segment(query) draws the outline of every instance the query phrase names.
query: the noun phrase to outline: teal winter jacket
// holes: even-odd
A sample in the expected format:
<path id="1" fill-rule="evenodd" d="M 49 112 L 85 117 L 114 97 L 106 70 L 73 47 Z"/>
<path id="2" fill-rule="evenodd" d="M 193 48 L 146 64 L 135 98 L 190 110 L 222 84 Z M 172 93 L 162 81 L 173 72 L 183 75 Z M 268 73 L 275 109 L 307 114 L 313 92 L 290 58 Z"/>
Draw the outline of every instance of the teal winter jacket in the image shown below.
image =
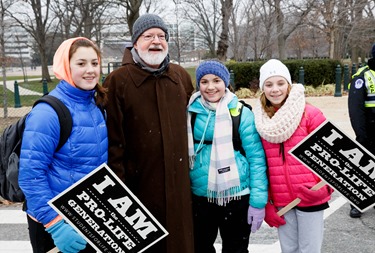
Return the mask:
<path id="1" fill-rule="evenodd" d="M 239 173 L 241 190 L 240 195 L 250 194 L 250 206 L 257 208 L 262 208 L 266 205 L 268 197 L 268 181 L 266 173 L 266 160 L 261 140 L 255 128 L 254 115 L 250 109 L 243 107 L 240 124 L 238 129 L 240 137 L 242 141 L 242 146 L 246 154 L 245 158 L 240 152 L 235 150 L 235 158 Z M 192 193 L 198 196 L 207 197 L 208 174 L 210 162 L 211 150 L 212 144 L 199 143 L 195 143 L 194 148 L 196 155 L 193 169 L 191 169 L 190 174 Z M 200 99 L 196 99 L 188 108 L 188 112 L 196 113 L 196 117 L 193 131 L 194 139 L 199 141 L 203 139 L 209 142 L 213 141 L 215 122 L 215 111 L 209 110 L 203 106 Z M 228 109 L 236 108 L 238 101 L 236 96 L 228 105 Z"/>

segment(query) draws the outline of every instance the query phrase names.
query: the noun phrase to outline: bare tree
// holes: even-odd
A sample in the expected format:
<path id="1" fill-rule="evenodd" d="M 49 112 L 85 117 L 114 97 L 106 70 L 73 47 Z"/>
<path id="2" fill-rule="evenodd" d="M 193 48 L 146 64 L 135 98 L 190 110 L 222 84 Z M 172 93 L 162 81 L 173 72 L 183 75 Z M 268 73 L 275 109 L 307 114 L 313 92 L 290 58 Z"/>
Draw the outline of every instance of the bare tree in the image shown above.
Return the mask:
<path id="1" fill-rule="evenodd" d="M 53 1 L 50 6 L 51 10 L 58 20 L 58 29 L 55 30 L 60 32 L 63 40 L 67 39 L 71 37 L 72 37 L 73 27 L 72 29 L 75 12 L 76 5 L 71 3 L 75 3 L 75 1 Z"/>
<path id="2" fill-rule="evenodd" d="M 8 118 L 8 103 L 7 99 L 6 68 L 6 63 L 5 44 L 6 39 L 5 36 L 5 32 L 9 27 L 9 23 L 7 19 L 8 17 L 7 13 L 9 8 L 11 7 L 14 2 L 13 0 L 2 0 L 0 6 L 0 55 L 2 72 L 3 86 L 3 100 L 4 114 L 4 118 Z"/>
<path id="3" fill-rule="evenodd" d="M 371 46 L 375 41 L 375 36 L 373 32 L 373 28 L 375 25 L 375 20 L 373 12 L 374 10 L 374 2 L 372 3 L 366 0 L 357 0 L 359 1 L 349 2 L 348 8 L 352 10 L 348 15 L 348 20 L 347 24 L 350 25 L 350 30 L 349 28 L 347 38 L 348 44 L 348 52 L 350 52 L 351 59 L 353 63 L 359 63 L 359 56 L 363 60 L 367 55 L 369 51 Z"/>
<path id="4" fill-rule="evenodd" d="M 292 52 L 292 54 L 288 57 L 299 58 L 297 59 L 302 59 L 304 55 L 304 52 L 308 52 L 308 50 L 310 46 L 309 42 L 311 41 L 307 39 L 309 35 L 310 30 L 306 29 L 308 27 L 301 27 L 301 29 L 296 29 L 289 39 L 289 45 L 294 45 L 290 48 L 290 52 Z"/>
<path id="5" fill-rule="evenodd" d="M 221 24 L 221 31 L 220 38 L 218 42 L 217 57 L 221 60 L 226 60 L 228 47 L 229 23 L 230 15 L 232 14 L 233 6 L 233 0 L 220 0 L 221 4 L 221 17 L 222 15 Z"/>
<path id="6" fill-rule="evenodd" d="M 97 37 L 96 35 L 100 34 L 101 29 L 103 24 L 105 24 L 103 16 L 109 4 L 109 2 L 105 0 L 88 1 L 80 1 L 76 0 L 77 6 L 76 11 L 76 15 L 74 15 L 74 20 L 73 20 L 75 28 L 76 29 L 73 34 L 74 37 L 79 36 L 83 36 L 89 38 Z"/>
<path id="7" fill-rule="evenodd" d="M 172 57 L 176 59 L 179 65 L 182 59 L 182 55 L 184 51 L 190 49 L 194 38 L 194 30 L 191 25 L 188 25 L 185 20 L 181 20 L 182 11 L 181 6 L 181 0 L 172 0 L 175 6 L 173 15 L 174 15 L 175 24 L 172 24 L 169 29 L 169 51 Z"/>
<path id="8" fill-rule="evenodd" d="M 296 1 L 291 1 L 291 3 L 285 3 L 280 0 L 272 0 L 271 3 L 275 8 L 276 22 L 277 37 L 279 57 L 281 59 L 287 59 L 286 50 L 286 41 L 293 32 L 302 24 L 303 24 L 305 19 L 308 15 L 312 8 L 314 0 L 305 0 L 300 2 L 299 1 L 300 5 L 295 5 L 294 2 Z"/>
<path id="9" fill-rule="evenodd" d="M 118 0 L 114 2 L 121 6 L 125 8 L 125 14 L 126 22 L 128 25 L 130 35 L 134 34 L 132 30 L 134 22 L 138 19 L 141 6 L 142 6 L 143 0 Z M 150 2 L 149 0 L 148 4 Z"/>
<path id="10" fill-rule="evenodd" d="M 272 55 L 272 51 L 273 39 L 276 35 L 274 27 L 275 21 L 274 9 L 270 4 L 265 1 L 253 0 L 250 1 L 245 0 L 241 1 L 237 1 L 234 7 L 231 17 L 231 42 L 231 46 L 236 60 L 243 60 L 246 58 L 251 58 L 255 60 L 266 58 L 270 58 Z"/>
<path id="11" fill-rule="evenodd" d="M 19 6 L 15 9 L 7 12 L 17 23 L 21 27 L 34 39 L 37 45 L 41 60 L 42 78 L 46 79 L 50 83 L 51 79 L 48 68 L 47 55 L 46 50 L 47 43 L 51 43 L 51 41 L 47 41 L 47 33 L 51 31 L 54 27 L 54 23 L 55 17 L 50 17 L 50 12 L 51 0 L 24 0 L 23 2 L 19 2 Z M 52 38 L 52 44 L 54 39 Z"/>
<path id="12" fill-rule="evenodd" d="M 336 59 L 339 57 L 335 53 L 335 44 L 337 41 L 338 35 L 340 31 L 339 23 L 340 17 L 343 13 L 343 9 L 339 7 L 344 3 L 340 0 L 321 0 L 315 2 L 313 10 L 310 16 L 317 17 L 312 19 L 315 21 L 308 24 L 319 29 L 323 31 L 326 35 L 327 40 L 329 47 L 329 59 Z"/>
<path id="13" fill-rule="evenodd" d="M 74 0 L 69 1 L 56 1 L 51 4 L 51 9 L 59 21 L 60 32 L 63 34 L 63 38 L 66 39 L 72 37 L 83 36 L 89 38 L 100 37 L 101 30 L 103 26 L 109 24 L 109 20 L 110 14 L 106 15 L 107 9 L 112 6 L 111 1 L 105 0 L 88 1 Z"/>
<path id="14" fill-rule="evenodd" d="M 143 4 L 141 5 L 145 8 L 145 12 L 148 13 L 157 13 L 162 16 L 165 14 L 167 9 L 171 6 L 171 2 L 169 1 L 150 0 L 143 0 Z M 177 2 L 181 2 L 181 0 L 177 0 Z M 173 0 L 172 0 L 173 2 L 175 1 Z"/>
<path id="15" fill-rule="evenodd" d="M 24 79 L 24 82 L 26 82 L 28 81 L 27 77 L 27 73 L 24 59 L 22 53 L 22 49 L 23 47 L 27 47 L 27 44 L 22 42 L 18 34 L 16 34 L 15 36 L 14 34 L 15 42 L 19 45 L 17 51 L 18 51 L 18 55 L 20 62 L 23 75 Z"/>
<path id="16" fill-rule="evenodd" d="M 242 61 L 246 55 L 246 53 L 249 41 L 249 37 L 250 33 L 248 28 L 251 22 L 248 16 L 249 10 L 248 10 L 251 0 L 248 5 L 245 4 L 241 1 L 237 1 L 233 7 L 232 12 L 230 19 L 229 40 L 230 46 L 229 48 L 232 52 L 232 58 L 237 61 Z M 240 8 L 244 10 L 243 12 L 240 12 Z"/>
<path id="17" fill-rule="evenodd" d="M 106 0 L 113 4 L 118 6 L 117 11 L 121 14 L 119 18 L 120 22 L 122 22 L 127 25 L 128 29 L 127 35 L 131 36 L 133 33 L 133 28 L 134 22 L 140 17 L 141 10 L 145 10 L 146 13 L 156 13 L 162 17 L 163 14 L 167 8 L 165 6 L 171 3 L 165 1 L 153 0 L 113 0 L 115 1 Z M 124 11 L 124 14 L 121 12 Z"/>
<path id="18" fill-rule="evenodd" d="M 187 5 L 184 6 L 184 17 L 189 20 L 195 25 L 197 29 L 196 36 L 198 36 L 195 41 L 201 41 L 204 47 L 208 49 L 208 57 L 216 57 L 216 43 L 220 26 L 219 6 L 216 0 L 212 0 L 208 1 L 204 0 L 180 0 Z"/>

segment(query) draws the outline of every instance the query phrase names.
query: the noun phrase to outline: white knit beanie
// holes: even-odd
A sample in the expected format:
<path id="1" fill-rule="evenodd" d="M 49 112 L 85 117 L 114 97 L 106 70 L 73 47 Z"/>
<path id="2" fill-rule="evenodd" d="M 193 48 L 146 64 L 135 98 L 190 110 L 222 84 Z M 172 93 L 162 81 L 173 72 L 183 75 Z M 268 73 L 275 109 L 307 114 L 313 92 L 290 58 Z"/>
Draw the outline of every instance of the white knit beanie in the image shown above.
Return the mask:
<path id="1" fill-rule="evenodd" d="M 260 86 L 261 91 L 263 91 L 264 83 L 268 78 L 275 76 L 280 76 L 285 78 L 290 85 L 292 85 L 291 76 L 289 71 L 287 67 L 280 61 L 276 59 L 271 59 L 261 66 L 260 71 L 259 88 Z"/>

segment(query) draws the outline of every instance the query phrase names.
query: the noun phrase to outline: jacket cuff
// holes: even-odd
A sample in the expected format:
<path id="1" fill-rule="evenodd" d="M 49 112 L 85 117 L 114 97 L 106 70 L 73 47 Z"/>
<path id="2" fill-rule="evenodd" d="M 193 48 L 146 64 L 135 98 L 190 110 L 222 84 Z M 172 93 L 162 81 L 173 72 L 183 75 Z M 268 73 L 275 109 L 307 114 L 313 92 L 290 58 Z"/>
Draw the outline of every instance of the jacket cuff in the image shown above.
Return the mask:
<path id="1" fill-rule="evenodd" d="M 43 226 L 46 228 L 48 228 L 55 224 L 61 220 L 62 220 L 62 217 L 59 215 L 56 217 L 51 221 L 45 225 Z"/>

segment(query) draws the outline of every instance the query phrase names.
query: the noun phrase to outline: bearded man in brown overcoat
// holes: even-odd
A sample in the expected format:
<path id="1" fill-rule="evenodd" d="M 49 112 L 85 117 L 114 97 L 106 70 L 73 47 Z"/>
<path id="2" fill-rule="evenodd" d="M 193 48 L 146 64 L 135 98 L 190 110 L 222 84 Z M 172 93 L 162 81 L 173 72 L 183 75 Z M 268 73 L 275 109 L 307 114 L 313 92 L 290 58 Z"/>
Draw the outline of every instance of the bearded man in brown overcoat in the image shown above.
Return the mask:
<path id="1" fill-rule="evenodd" d="M 194 90 L 190 75 L 180 66 L 169 62 L 168 49 L 168 42 L 169 36 L 167 27 L 159 16 L 152 14 L 146 14 L 138 18 L 133 27 L 132 46 L 125 49 L 122 66 L 108 75 L 103 86 L 108 88 L 108 101 L 106 105 L 109 145 L 109 165 L 145 206 L 166 229 L 169 235 L 149 248 L 144 252 L 171 253 L 190 253 L 194 252 L 193 238 L 191 196 L 188 163 L 188 157 L 186 107 L 190 96 Z"/>

